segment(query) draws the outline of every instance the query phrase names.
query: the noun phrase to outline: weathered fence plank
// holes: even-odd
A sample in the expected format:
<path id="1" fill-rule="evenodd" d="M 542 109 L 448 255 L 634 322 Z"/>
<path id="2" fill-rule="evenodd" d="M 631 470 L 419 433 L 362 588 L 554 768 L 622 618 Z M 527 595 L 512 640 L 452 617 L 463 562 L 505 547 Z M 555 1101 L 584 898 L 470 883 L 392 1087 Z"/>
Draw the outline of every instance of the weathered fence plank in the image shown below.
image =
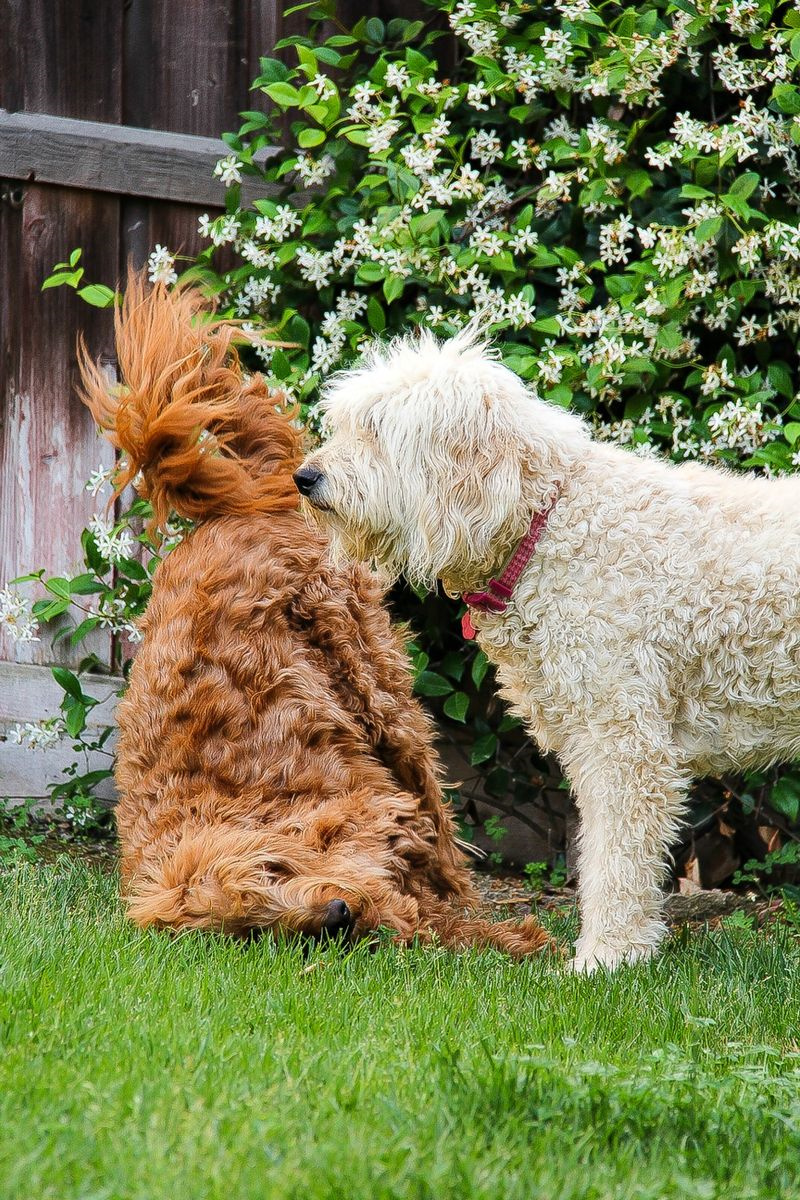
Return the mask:
<path id="1" fill-rule="evenodd" d="M 76 394 L 75 331 L 82 326 L 93 351 L 112 360 L 113 345 L 108 314 L 89 309 L 67 289 L 41 293 L 41 282 L 66 247 L 93 242 L 87 265 L 95 278 L 114 278 L 118 264 L 117 201 L 107 197 L 35 185 L 26 189 L 23 207 L 2 213 L 5 237 L 15 268 L 12 292 L 0 287 L 0 351 L 7 367 L 0 407 L 0 584 L 34 568 L 43 567 L 53 574 L 67 573 L 80 565 L 80 532 L 99 505 L 83 488 L 87 476 L 100 462 L 110 466 L 114 455 L 106 442 L 98 438 L 92 421 Z M 71 650 L 65 641 L 51 650 L 49 634 L 36 643 L 16 646 L 0 635 L 0 657 L 19 661 L 76 663 L 88 650 Z M 110 638 L 97 632 L 87 647 L 108 661 Z M 98 227 L 107 231 L 104 240 L 94 240 L 91 232 Z"/>
<path id="2" fill-rule="evenodd" d="M 63 118 L 45 114 L 10 113 L 0 109 L 0 177 L 31 182 L 49 183 L 96 192 L 109 192 L 223 209 L 225 188 L 213 173 L 216 162 L 231 151 L 221 139 Z M 244 201 L 264 195 L 264 185 L 255 187 L 245 178 L 241 187 Z M 264 149 L 257 158 L 262 160 L 277 152 Z"/>

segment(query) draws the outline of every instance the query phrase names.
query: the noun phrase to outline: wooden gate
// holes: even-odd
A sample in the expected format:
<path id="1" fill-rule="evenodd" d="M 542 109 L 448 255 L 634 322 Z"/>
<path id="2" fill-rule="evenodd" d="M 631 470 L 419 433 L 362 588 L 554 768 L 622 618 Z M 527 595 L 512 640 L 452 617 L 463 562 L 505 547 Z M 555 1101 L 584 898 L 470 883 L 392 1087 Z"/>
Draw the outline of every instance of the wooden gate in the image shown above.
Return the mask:
<path id="1" fill-rule="evenodd" d="M 111 462 L 111 452 L 74 394 L 76 336 L 83 330 L 93 354 L 113 360 L 110 313 L 89 308 L 67 287 L 41 292 L 42 280 L 76 247 L 82 247 L 87 281 L 114 284 L 130 258 L 141 264 L 156 243 L 191 254 L 198 249 L 198 215 L 223 207 L 223 186 L 212 175 L 214 163 L 228 151 L 218 134 L 239 127 L 238 112 L 258 105 L 248 92 L 260 55 L 269 54 L 282 31 L 279 0 L 0 0 L 0 455 L 0 584 L 39 566 L 59 575 L 74 571 L 80 560 L 80 534 L 98 505 L 83 486 L 91 469 Z M 72 757 L 69 747 L 34 752 L 12 744 L 4 736 L 14 724 L 55 714 L 60 694 L 47 664 L 73 664 L 86 650 L 70 650 L 68 640 L 52 647 L 46 631 L 41 641 L 22 645 L 0 635 L 0 796 L 40 796 Z M 101 660 L 110 663 L 111 637 L 97 632 L 92 648 Z M 106 706 L 94 714 L 100 723 L 109 715 Z"/>

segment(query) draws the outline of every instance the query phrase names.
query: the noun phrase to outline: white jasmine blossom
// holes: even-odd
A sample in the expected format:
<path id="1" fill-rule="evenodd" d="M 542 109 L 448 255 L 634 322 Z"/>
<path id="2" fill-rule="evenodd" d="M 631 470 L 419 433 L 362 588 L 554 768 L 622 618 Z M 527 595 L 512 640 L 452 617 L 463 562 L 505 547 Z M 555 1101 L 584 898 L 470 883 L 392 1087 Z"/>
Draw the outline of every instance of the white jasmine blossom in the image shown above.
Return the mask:
<path id="1" fill-rule="evenodd" d="M 38 635 L 38 621 L 32 612 L 32 602 L 17 592 L 13 592 L 7 587 L 0 590 L 0 629 L 7 633 L 15 642 L 28 643 L 39 640 Z"/>
<path id="2" fill-rule="evenodd" d="M 164 246 L 157 244 L 148 259 L 148 277 L 150 282 L 171 285 L 177 281 L 177 273 L 175 269 L 175 259 Z"/>
<path id="3" fill-rule="evenodd" d="M 227 187 L 232 185 L 241 183 L 242 178 L 241 171 L 243 164 L 233 153 L 218 161 L 214 169 L 214 175 L 220 178 L 221 182 Z"/>

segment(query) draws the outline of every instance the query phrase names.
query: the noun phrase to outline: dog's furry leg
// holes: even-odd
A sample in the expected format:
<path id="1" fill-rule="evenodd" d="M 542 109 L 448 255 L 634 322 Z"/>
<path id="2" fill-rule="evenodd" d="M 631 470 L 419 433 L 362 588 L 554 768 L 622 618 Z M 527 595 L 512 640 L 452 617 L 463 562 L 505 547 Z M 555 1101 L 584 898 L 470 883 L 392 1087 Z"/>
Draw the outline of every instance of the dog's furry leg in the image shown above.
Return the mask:
<path id="1" fill-rule="evenodd" d="M 613 735 L 601 742 L 584 737 L 563 760 L 573 786 L 581 818 L 579 873 L 579 891 L 582 925 L 576 947 L 574 968 L 592 972 L 599 964 L 612 969 L 623 962 L 649 957 L 657 948 L 666 930 L 662 917 L 662 886 L 670 845 L 677 836 L 690 778 L 676 765 L 665 728 L 659 721 L 647 721 L 643 713 L 639 722 L 614 729 Z"/>

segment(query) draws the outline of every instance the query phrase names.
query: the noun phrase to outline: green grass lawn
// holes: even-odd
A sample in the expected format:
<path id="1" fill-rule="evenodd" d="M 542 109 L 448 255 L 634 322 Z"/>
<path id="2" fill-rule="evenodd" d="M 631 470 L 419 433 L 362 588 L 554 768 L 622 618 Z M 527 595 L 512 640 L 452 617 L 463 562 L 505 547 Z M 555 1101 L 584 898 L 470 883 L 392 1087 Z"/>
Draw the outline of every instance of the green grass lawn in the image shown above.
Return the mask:
<path id="1" fill-rule="evenodd" d="M 0 877 L 0 1196 L 40 1200 L 314 1198 L 539 1199 L 797 1197 L 800 1193 L 800 944 L 784 926 L 760 934 L 736 927 L 671 945 L 659 961 L 609 977 L 577 978 L 543 960 L 514 965 L 493 952 L 463 955 L 393 948 L 313 951 L 192 936 L 177 939 L 136 931 L 124 920 L 112 878 L 78 863 L 13 869 Z"/>

